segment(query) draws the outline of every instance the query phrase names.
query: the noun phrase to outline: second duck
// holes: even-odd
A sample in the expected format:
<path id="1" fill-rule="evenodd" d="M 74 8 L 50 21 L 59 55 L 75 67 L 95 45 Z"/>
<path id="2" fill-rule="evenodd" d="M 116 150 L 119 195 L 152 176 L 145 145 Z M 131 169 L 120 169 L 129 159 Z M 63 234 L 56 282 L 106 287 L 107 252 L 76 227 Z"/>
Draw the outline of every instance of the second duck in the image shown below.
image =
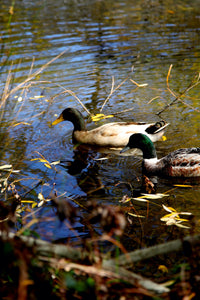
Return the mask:
<path id="1" fill-rule="evenodd" d="M 121 153 L 125 152 L 130 149 L 135 148 L 142 150 L 143 154 L 143 173 L 150 175 L 160 175 L 172 177 L 200 177 L 200 148 L 198 147 L 186 148 L 182 148 L 174 151 L 170 153 L 166 156 L 159 159 L 157 157 L 156 150 L 154 145 L 151 140 L 147 136 L 143 134 L 138 133 L 130 136 L 128 144 L 121 151 Z"/>

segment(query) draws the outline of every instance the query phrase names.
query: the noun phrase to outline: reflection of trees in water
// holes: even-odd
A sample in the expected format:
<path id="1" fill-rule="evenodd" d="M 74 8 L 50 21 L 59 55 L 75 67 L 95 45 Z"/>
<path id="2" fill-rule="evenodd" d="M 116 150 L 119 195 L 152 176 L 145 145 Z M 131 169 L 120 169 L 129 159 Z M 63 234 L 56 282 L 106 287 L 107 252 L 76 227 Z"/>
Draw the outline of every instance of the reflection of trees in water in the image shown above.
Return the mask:
<path id="1" fill-rule="evenodd" d="M 74 151 L 73 160 L 69 162 L 70 161 L 61 161 L 61 165 L 66 168 L 68 173 L 76 178 L 78 186 L 88 195 L 96 193 L 105 193 L 103 184 L 102 184 L 98 174 L 99 168 L 97 163 L 94 159 L 94 152 L 86 147 L 87 146 L 80 146 L 75 150 Z"/>

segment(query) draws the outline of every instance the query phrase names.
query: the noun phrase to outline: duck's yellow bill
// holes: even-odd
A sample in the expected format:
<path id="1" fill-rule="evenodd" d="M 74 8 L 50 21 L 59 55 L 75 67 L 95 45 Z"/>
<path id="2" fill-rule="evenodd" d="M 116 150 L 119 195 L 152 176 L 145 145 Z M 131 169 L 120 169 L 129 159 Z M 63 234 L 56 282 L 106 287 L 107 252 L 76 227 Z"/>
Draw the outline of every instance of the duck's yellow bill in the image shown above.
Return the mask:
<path id="1" fill-rule="evenodd" d="M 61 115 L 53 122 L 52 123 L 53 126 L 56 125 L 61 122 L 65 120 L 64 119 L 62 115 Z"/>

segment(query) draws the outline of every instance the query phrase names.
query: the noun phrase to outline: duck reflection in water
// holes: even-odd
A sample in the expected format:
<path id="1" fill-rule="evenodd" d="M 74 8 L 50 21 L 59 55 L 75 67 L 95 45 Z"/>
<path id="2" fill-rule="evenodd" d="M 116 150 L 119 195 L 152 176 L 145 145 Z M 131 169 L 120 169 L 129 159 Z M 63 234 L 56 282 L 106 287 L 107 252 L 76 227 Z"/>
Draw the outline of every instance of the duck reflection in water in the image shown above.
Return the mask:
<path id="1" fill-rule="evenodd" d="M 94 158 L 95 156 L 95 152 L 85 145 L 79 145 L 74 151 L 73 160 L 69 161 L 61 161 L 61 165 L 66 168 L 68 173 L 76 178 L 78 186 L 80 187 L 82 191 L 88 195 L 93 194 L 105 194 L 105 191 L 104 186 L 99 178 L 98 171 L 99 171 L 99 167 L 97 163 Z"/>

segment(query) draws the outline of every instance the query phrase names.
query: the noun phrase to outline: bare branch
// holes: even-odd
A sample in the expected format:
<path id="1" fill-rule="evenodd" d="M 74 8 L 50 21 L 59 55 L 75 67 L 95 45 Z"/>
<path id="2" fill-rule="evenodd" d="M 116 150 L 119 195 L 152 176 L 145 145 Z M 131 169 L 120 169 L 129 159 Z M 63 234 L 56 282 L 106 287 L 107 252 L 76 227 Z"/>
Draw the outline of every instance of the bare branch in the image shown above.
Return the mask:
<path id="1" fill-rule="evenodd" d="M 115 89 L 114 86 L 114 78 L 112 75 L 112 84 L 110 93 L 106 99 L 105 100 L 100 110 L 100 112 L 102 111 L 105 105 L 108 101 L 114 92 L 118 89 L 127 81 L 128 77 L 123 80 Z"/>
<path id="2" fill-rule="evenodd" d="M 185 105 L 194 110 L 198 112 L 200 112 L 199 110 L 184 102 L 183 101 L 181 98 L 183 96 L 190 90 L 196 86 L 200 83 L 200 74 L 199 72 L 198 76 L 195 76 L 191 83 L 190 83 L 186 89 L 177 96 L 170 88 L 169 85 L 169 77 L 171 72 L 172 66 L 171 64 L 167 75 L 166 84 L 167 82 L 167 88 L 171 94 L 176 98 L 173 100 L 165 106 L 162 110 L 155 114 L 159 115 L 171 106 L 177 101 L 179 101 L 183 103 Z"/>

